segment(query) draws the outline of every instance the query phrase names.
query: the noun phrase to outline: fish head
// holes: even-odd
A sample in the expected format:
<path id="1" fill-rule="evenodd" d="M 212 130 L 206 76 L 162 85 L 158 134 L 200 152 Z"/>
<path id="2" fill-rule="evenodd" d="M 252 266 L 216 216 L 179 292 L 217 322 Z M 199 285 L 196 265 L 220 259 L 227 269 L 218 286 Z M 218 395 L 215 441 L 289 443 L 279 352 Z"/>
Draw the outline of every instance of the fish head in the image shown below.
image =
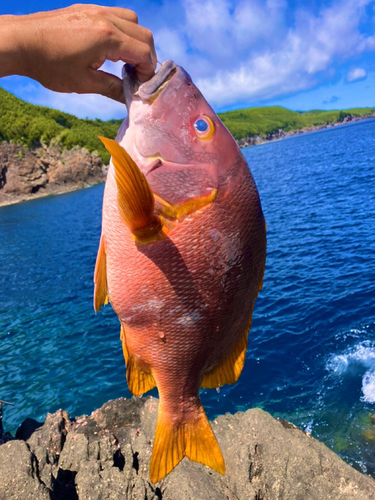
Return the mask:
<path id="1" fill-rule="evenodd" d="M 138 83 L 134 68 L 128 65 L 124 66 L 124 91 L 128 113 L 128 120 L 120 130 L 116 140 L 126 149 L 146 177 L 153 191 L 171 203 L 181 203 L 193 198 L 207 196 L 219 187 L 221 180 L 235 163 L 239 155 L 239 149 L 236 142 L 183 68 L 170 61 L 166 61 L 152 79 L 142 84 Z"/>

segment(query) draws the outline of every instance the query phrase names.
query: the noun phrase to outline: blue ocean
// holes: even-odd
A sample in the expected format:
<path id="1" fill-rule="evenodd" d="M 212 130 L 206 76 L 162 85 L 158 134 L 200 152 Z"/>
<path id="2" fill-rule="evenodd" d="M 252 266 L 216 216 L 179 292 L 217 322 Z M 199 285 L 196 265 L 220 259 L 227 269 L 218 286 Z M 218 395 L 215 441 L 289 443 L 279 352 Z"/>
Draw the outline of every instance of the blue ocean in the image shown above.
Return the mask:
<path id="1" fill-rule="evenodd" d="M 202 399 L 209 417 L 258 407 L 299 426 L 321 440 L 348 462 L 363 472 L 375 473 L 375 121 L 369 120 L 244 149 L 244 153 L 257 183 L 268 228 L 268 249 L 264 286 L 256 302 L 245 367 L 238 384 L 202 392 Z M 0 398 L 16 405 L 4 407 L 4 426 L 13 433 L 26 416 L 42 421 L 48 413 L 63 407 L 73 416 L 90 413 L 109 399 L 131 396 L 126 384 L 124 363 L 119 336 L 119 321 L 109 305 L 96 314 L 93 310 L 93 273 L 100 233 L 103 184 L 89 189 L 0 208 Z"/>

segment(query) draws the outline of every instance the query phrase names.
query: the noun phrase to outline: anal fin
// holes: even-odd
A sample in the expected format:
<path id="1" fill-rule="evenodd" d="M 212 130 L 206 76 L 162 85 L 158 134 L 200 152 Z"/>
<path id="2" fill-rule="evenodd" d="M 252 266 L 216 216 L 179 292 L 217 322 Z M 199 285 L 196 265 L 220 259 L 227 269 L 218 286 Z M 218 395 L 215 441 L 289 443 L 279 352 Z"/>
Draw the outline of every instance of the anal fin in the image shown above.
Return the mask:
<path id="1" fill-rule="evenodd" d="M 226 358 L 210 371 L 204 374 L 201 383 L 201 388 L 216 388 L 228 384 L 234 384 L 238 379 L 242 371 L 245 362 L 248 343 L 248 334 L 251 326 L 252 310 L 246 327 L 240 337 L 235 346 Z"/>
<path id="2" fill-rule="evenodd" d="M 102 305 L 108 303 L 108 292 L 106 270 L 106 259 L 104 239 L 104 235 L 102 233 L 100 240 L 95 269 L 94 274 L 94 309 L 97 313 Z"/>
<path id="3" fill-rule="evenodd" d="M 137 360 L 129 351 L 126 344 L 126 339 L 124 326 L 122 324 L 120 334 L 126 367 L 126 374 L 128 386 L 133 395 L 140 396 L 157 386 L 155 380 L 150 370 L 146 368 L 146 366 Z"/>

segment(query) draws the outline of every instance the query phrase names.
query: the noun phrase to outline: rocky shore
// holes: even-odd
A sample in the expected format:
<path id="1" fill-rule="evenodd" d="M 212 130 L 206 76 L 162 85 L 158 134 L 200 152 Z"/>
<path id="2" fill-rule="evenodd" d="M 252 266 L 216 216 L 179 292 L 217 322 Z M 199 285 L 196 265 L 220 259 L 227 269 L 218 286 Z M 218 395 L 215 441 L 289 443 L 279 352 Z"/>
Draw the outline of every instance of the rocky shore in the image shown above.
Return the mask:
<path id="1" fill-rule="evenodd" d="M 253 146 L 273 141 L 280 140 L 285 138 L 326 129 L 369 119 L 375 119 L 374 113 L 370 115 L 356 116 L 350 115 L 345 117 L 340 121 L 332 123 L 329 123 L 322 125 L 313 126 L 295 130 L 287 131 L 280 129 L 274 133 L 268 134 L 265 137 L 261 136 L 254 136 L 241 139 L 236 141 L 240 148 Z"/>
<path id="2" fill-rule="evenodd" d="M 3 141 L 0 145 L 0 206 L 6 205 L 53 194 L 59 194 L 79 189 L 92 185 L 105 182 L 107 168 L 96 153 L 90 153 L 86 149 L 77 147 L 70 150 L 63 150 L 58 145 L 46 146 L 34 149 L 29 149 L 19 145 Z M 351 123 L 375 117 L 372 114 L 358 117 L 350 115 L 335 123 L 309 127 L 292 131 L 279 130 L 266 136 L 252 136 L 236 141 L 240 147 L 248 147 L 285 138 Z"/>
<path id="3" fill-rule="evenodd" d="M 43 146 L 39 148 L 31 149 L 15 144 L 3 141 L 0 145 L 0 206 L 7 205 L 34 198 L 55 194 L 63 193 L 100 183 L 105 181 L 106 170 L 100 157 L 95 153 L 89 153 L 86 149 L 77 147 L 70 150 L 63 150 L 57 146 Z"/>
<path id="4" fill-rule="evenodd" d="M 148 473 L 157 413 L 158 400 L 150 397 L 109 401 L 89 416 L 70 418 L 66 411 L 60 410 L 54 414 L 48 414 L 43 424 L 30 419 L 25 420 L 18 430 L 15 439 L 0 445 L 0 500 L 161 500 L 350 500 L 373 500 L 375 496 L 375 481 L 350 467 L 324 445 L 288 422 L 275 419 L 260 409 L 218 417 L 212 424 L 225 458 L 227 470 L 225 476 L 221 476 L 206 467 L 184 459 L 165 479 L 155 485 L 150 482 Z"/>

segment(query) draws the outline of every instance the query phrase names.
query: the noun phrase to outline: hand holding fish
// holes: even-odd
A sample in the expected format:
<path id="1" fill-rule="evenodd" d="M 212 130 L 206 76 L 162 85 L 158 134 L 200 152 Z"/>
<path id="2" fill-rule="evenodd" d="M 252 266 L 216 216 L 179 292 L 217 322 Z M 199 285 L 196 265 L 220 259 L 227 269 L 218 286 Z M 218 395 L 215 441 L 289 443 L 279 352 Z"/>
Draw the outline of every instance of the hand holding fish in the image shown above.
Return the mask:
<path id="1" fill-rule="evenodd" d="M 101 94 L 124 103 L 121 79 L 99 69 L 107 59 L 116 62 L 120 60 L 134 65 L 139 81 L 146 81 L 153 76 L 156 65 L 156 56 L 152 34 L 148 29 L 138 25 L 137 15 L 128 9 L 76 4 L 66 8 L 48 12 L 43 12 L 22 16 L 0 16 L 0 76 L 19 75 L 31 77 L 49 89 L 60 92 L 93 93 Z"/>

